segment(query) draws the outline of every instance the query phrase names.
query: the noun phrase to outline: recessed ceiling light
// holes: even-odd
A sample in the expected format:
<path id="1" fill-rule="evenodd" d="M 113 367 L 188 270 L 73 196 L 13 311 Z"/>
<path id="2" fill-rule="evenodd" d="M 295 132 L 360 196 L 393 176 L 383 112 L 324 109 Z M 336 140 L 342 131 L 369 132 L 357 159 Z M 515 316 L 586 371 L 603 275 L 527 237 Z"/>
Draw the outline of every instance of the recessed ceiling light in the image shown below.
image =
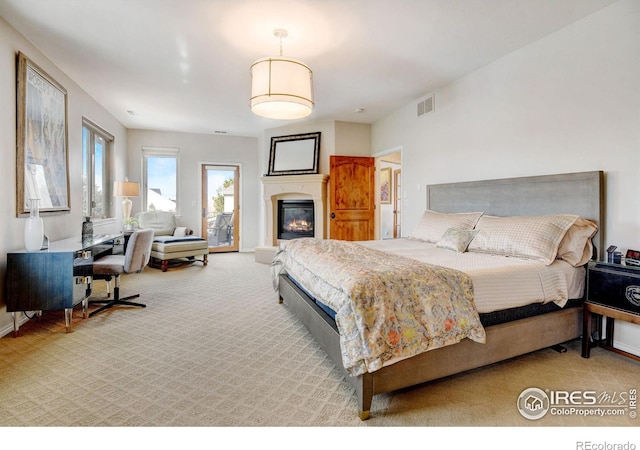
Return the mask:
<path id="1" fill-rule="evenodd" d="M 364 109 L 362 108 L 357 108 L 353 111 L 356 113 L 360 113 L 364 112 Z"/>

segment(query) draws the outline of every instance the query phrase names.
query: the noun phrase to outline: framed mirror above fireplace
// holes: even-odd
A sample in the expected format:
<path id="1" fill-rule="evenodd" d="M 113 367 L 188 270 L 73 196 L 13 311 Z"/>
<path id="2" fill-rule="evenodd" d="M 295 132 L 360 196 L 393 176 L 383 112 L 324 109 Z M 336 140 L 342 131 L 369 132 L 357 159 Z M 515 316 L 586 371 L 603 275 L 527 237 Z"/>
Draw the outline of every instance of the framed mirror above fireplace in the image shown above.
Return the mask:
<path id="1" fill-rule="evenodd" d="M 269 176 L 284 175 L 318 174 L 318 169 L 320 141 L 320 132 L 302 134 L 285 136 L 272 137 L 268 174 Z"/>

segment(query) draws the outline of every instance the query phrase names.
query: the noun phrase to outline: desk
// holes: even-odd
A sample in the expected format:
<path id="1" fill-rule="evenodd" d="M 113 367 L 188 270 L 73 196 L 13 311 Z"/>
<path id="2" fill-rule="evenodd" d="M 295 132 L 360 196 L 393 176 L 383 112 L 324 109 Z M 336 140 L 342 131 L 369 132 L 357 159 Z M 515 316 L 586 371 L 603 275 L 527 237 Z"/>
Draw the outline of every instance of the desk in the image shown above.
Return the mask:
<path id="1" fill-rule="evenodd" d="M 88 299 L 91 294 L 92 284 L 92 267 L 94 259 L 114 252 L 116 246 L 122 244 L 122 234 L 112 234 L 110 235 L 94 235 L 92 240 L 82 241 L 80 237 L 51 242 L 48 249 L 34 252 L 23 251 L 7 253 L 6 294 L 6 303 L 7 311 L 12 313 L 14 325 L 14 336 L 17 337 L 19 332 L 18 316 L 17 312 L 53 310 L 64 310 L 66 330 L 70 333 L 73 307 L 82 302 L 83 318 L 87 317 Z"/>

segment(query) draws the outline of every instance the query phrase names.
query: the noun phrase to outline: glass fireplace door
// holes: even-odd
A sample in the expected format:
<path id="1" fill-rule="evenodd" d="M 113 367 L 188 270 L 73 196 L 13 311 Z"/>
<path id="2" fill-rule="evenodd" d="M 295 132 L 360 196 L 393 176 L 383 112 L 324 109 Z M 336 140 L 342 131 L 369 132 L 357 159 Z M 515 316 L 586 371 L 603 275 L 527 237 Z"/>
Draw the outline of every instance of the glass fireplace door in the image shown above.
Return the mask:
<path id="1" fill-rule="evenodd" d="M 278 221 L 277 238 L 285 240 L 307 237 L 314 237 L 314 229 L 315 225 L 314 214 L 314 204 L 313 200 L 278 200 Z"/>

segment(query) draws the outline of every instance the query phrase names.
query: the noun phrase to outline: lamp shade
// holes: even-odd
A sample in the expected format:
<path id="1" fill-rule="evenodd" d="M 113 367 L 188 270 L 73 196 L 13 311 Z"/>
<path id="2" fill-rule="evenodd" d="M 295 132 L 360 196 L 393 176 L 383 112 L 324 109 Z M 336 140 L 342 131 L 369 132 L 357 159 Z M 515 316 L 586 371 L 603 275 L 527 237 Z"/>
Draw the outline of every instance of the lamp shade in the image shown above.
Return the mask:
<path id="1" fill-rule="evenodd" d="M 116 197 L 135 197 L 139 196 L 139 182 L 119 181 L 114 182 L 113 195 Z"/>
<path id="2" fill-rule="evenodd" d="M 310 115 L 314 108 L 313 91 L 313 77 L 311 69 L 305 64 L 300 61 L 280 56 L 263 58 L 253 63 L 250 68 L 252 83 L 252 87 L 250 103 L 251 109 L 254 113 L 260 116 L 273 119 L 298 119 Z"/>

